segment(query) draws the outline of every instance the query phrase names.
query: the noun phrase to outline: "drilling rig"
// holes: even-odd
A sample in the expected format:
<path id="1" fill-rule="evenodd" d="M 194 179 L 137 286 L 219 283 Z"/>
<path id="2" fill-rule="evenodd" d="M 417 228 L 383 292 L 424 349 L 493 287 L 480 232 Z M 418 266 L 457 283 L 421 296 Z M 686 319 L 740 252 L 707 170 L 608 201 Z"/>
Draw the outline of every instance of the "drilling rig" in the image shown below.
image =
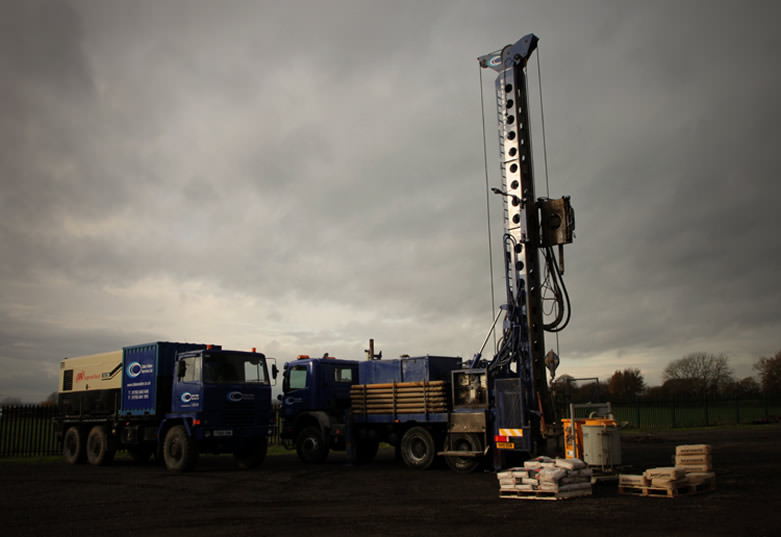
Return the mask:
<path id="1" fill-rule="evenodd" d="M 538 453 L 560 442 L 561 431 L 546 378 L 546 366 L 554 377 L 559 357 L 552 351 L 545 353 L 545 331 L 556 332 L 565 329 L 570 317 L 569 298 L 563 280 L 563 247 L 574 239 L 574 213 L 569 196 L 553 199 L 536 197 L 532 156 L 527 77 L 527 62 L 539 43 L 537 36 L 530 34 L 501 50 L 479 57 L 480 66 L 497 72 L 495 83 L 501 177 L 501 186 L 490 189 L 504 199 L 504 222 L 503 245 L 506 303 L 502 305 L 481 350 L 474 357 L 471 365 L 473 372 L 487 372 L 494 412 L 495 466 L 503 456 L 513 452 Z M 492 359 L 483 359 L 482 352 L 498 321 L 503 316 L 502 335 Z M 552 294 L 555 316 L 549 323 L 543 319 L 544 288 Z M 540 254 L 545 270 L 541 271 Z M 553 248 L 558 247 L 558 260 Z"/>

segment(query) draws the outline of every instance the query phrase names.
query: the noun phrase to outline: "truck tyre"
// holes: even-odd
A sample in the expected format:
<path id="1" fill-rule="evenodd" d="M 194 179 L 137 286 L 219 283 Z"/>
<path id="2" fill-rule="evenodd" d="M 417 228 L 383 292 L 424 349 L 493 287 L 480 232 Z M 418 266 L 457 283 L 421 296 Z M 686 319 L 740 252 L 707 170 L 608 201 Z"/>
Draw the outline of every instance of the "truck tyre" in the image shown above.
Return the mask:
<path id="1" fill-rule="evenodd" d="M 93 465 L 104 465 L 110 463 L 114 455 L 114 450 L 111 445 L 108 433 L 105 427 L 100 425 L 94 425 L 91 429 L 87 437 L 86 446 L 86 457 L 88 462 Z"/>
<path id="2" fill-rule="evenodd" d="M 480 439 L 477 435 L 463 433 L 465 434 L 454 434 L 450 436 L 450 443 L 448 451 L 482 451 L 482 443 Z M 445 456 L 446 462 L 451 469 L 457 472 L 468 473 L 473 471 L 480 467 L 483 458 L 479 456 L 466 456 L 462 457 L 456 456 Z"/>
<path id="3" fill-rule="evenodd" d="M 329 449 L 324 440 L 319 427 L 313 426 L 307 426 L 302 429 L 297 438 L 296 446 L 298 455 L 301 461 L 305 463 L 321 463 L 325 461 L 328 455 Z"/>
<path id="4" fill-rule="evenodd" d="M 417 426 L 408 430 L 401 439 L 401 455 L 402 459 L 407 466 L 414 469 L 424 470 L 429 468 L 435 460 L 436 454 L 435 443 L 432 434 L 425 428 Z"/>
<path id="5" fill-rule="evenodd" d="M 194 467 L 198 458 L 198 453 L 196 443 L 192 438 L 188 436 L 184 426 L 178 425 L 169 429 L 165 436 L 163 448 L 163 458 L 167 469 L 171 471 L 178 472 L 188 471 Z"/>
<path id="6" fill-rule="evenodd" d="M 266 438 L 249 440 L 246 445 L 238 449 L 234 454 L 235 462 L 239 468 L 245 470 L 255 468 L 261 465 L 266 457 L 267 449 L 267 442 Z"/>
<path id="7" fill-rule="evenodd" d="M 70 464 L 74 464 L 83 463 L 85 460 L 85 446 L 83 440 L 83 436 L 79 428 L 73 425 L 66 430 L 63 439 L 63 457 L 65 461 Z"/>

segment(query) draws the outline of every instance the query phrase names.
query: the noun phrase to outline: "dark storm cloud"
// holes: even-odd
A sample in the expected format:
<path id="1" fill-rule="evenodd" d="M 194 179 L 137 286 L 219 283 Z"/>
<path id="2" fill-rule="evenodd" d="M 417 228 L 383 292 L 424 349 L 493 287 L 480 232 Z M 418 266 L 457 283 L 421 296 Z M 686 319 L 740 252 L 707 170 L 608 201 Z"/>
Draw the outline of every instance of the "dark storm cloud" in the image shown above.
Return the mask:
<path id="1" fill-rule="evenodd" d="M 4 249 L 15 253 L 6 257 L 2 269 L 10 279 L 26 277 L 31 270 L 68 264 L 67 256 L 84 245 L 64 244 L 60 234 L 64 216 L 77 214 L 84 218 L 100 218 L 113 210 L 124 189 L 122 182 L 108 181 L 110 164 L 100 150 L 105 129 L 94 116 L 95 89 L 82 47 L 83 29 L 79 15 L 64 2 L 8 2 L 3 5 L 3 30 L 0 34 L 2 53 L 0 68 L 3 74 L 0 90 L 5 105 L 0 121 L 0 172 L 4 181 L 0 202 L 3 211 L 2 236 Z"/>
<path id="2" fill-rule="evenodd" d="M 759 3 L 556 4 L 413 2 L 5 2 L 0 35 L 0 88 L 7 111 L 0 115 L 1 245 L 7 254 L 0 268 L 4 349 L 1 360 L 47 372 L 61 355 L 99 351 L 154 338 L 268 338 L 269 345 L 286 353 L 355 350 L 371 335 L 389 352 L 474 353 L 491 321 L 476 57 L 533 32 L 539 34 L 552 195 L 572 194 L 578 223 L 576 243 L 567 249 L 567 279 L 575 308 L 571 329 L 562 336 L 562 355 L 612 369 L 640 351 L 672 359 L 702 340 L 741 359 L 775 351 L 779 297 L 773 282 L 780 262 L 774 206 L 778 199 L 779 91 L 777 6 Z M 488 166 L 494 183 L 498 166 L 491 75 L 485 72 Z M 493 196 L 494 265 L 500 267 L 501 201 Z M 539 116 L 534 118 L 538 194 L 544 194 Z M 530 67 L 531 109 L 537 115 L 536 64 Z M 186 326 L 218 326 L 204 335 Z M 502 302 L 502 279 L 497 275 L 497 303 Z"/>
<path id="3" fill-rule="evenodd" d="M 697 338 L 713 338 L 714 345 L 724 345 L 739 326 L 750 329 L 764 328 L 767 335 L 777 326 L 779 290 L 769 282 L 780 264 L 774 207 L 781 194 L 777 175 L 780 112 L 774 97 L 781 88 L 781 72 L 771 67 L 780 39 L 770 28 L 757 24 L 763 13 L 707 10 L 698 16 L 694 7 L 674 9 L 681 18 L 666 20 L 664 25 L 646 19 L 645 39 L 614 54 L 627 55 L 618 62 L 628 70 L 614 76 L 622 91 L 608 91 L 619 99 L 610 102 L 611 109 L 628 115 L 603 118 L 598 126 L 615 133 L 613 151 L 593 168 L 592 188 L 580 195 L 580 236 L 596 246 L 579 261 L 600 267 L 587 282 L 578 271 L 573 273 L 582 302 L 603 304 L 594 320 L 603 328 L 582 333 L 578 348 L 591 351 L 647 343 L 660 347 Z M 600 214 L 582 210 L 584 200 L 587 206 L 602 205 Z M 639 110 L 649 114 L 642 123 L 632 123 Z M 634 100 L 623 92 L 632 88 L 643 100 Z M 702 23 L 693 30 L 688 23 L 697 17 Z M 651 41 L 653 30 L 659 31 L 660 41 Z M 755 353 L 768 342 L 757 340 Z"/>

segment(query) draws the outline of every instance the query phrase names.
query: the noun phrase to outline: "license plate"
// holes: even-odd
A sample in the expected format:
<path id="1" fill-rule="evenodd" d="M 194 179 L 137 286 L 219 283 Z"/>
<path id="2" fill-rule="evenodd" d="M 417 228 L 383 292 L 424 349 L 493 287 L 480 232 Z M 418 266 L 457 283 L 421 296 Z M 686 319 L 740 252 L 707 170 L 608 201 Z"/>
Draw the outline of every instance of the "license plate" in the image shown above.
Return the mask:
<path id="1" fill-rule="evenodd" d="M 213 434 L 214 434 L 215 437 L 228 437 L 232 436 L 233 432 L 232 430 L 215 430 Z"/>
<path id="2" fill-rule="evenodd" d="M 516 445 L 512 442 L 497 442 L 496 447 L 499 449 L 514 449 Z"/>

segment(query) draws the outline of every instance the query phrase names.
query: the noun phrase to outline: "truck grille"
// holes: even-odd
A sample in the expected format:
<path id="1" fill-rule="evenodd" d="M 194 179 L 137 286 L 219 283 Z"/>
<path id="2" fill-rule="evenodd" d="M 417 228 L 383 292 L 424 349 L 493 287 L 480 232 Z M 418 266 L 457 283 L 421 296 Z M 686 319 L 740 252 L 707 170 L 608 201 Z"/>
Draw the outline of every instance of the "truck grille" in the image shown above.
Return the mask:
<path id="1" fill-rule="evenodd" d="M 257 424 L 260 417 L 254 401 L 241 401 L 228 403 L 224 406 L 224 421 L 226 425 L 234 426 L 248 426 Z"/>

